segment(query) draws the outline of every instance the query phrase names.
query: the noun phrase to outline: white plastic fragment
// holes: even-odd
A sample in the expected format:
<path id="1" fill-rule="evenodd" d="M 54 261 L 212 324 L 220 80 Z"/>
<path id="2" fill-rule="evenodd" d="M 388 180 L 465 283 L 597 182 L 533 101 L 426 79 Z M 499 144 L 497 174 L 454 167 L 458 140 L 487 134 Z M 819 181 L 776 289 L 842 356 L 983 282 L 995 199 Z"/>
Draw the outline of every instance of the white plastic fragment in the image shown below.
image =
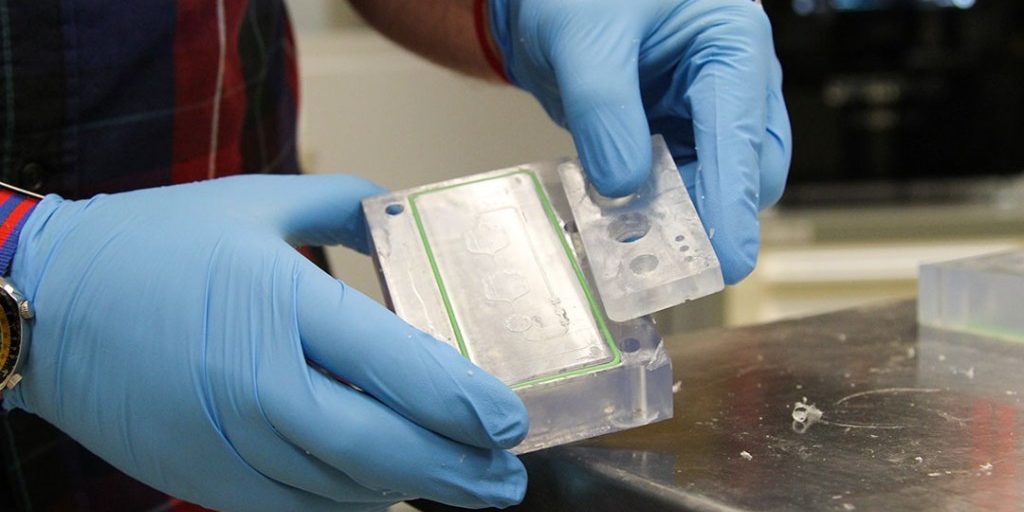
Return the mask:
<path id="1" fill-rule="evenodd" d="M 805 397 L 802 402 L 797 402 L 794 404 L 792 414 L 793 423 L 792 427 L 795 432 L 802 434 L 814 424 L 821 420 L 823 415 L 822 411 L 813 404 L 808 404 Z"/>

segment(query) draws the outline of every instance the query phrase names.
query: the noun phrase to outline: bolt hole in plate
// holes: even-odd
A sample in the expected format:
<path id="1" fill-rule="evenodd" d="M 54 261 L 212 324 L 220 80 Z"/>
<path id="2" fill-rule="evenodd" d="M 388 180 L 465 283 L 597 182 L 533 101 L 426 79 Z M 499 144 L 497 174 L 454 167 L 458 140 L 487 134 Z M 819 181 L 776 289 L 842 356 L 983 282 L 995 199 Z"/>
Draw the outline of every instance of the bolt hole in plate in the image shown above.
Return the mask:
<path id="1" fill-rule="evenodd" d="M 638 351 L 640 348 L 641 344 L 639 340 L 635 338 L 627 338 L 622 341 L 621 346 L 621 351 L 628 353 L 632 353 Z"/>
<path id="2" fill-rule="evenodd" d="M 621 243 L 633 243 L 642 239 L 650 230 L 650 222 L 647 216 L 641 213 L 635 212 L 630 212 L 619 216 L 612 221 L 608 226 L 608 233 L 609 237 Z"/>
<path id="3" fill-rule="evenodd" d="M 388 215 L 392 215 L 393 216 L 398 215 L 404 212 L 404 206 L 397 203 L 393 203 L 386 206 L 385 211 Z"/>
<path id="4" fill-rule="evenodd" d="M 629 266 L 631 271 L 636 275 L 640 276 L 648 274 L 657 268 L 659 262 L 656 256 L 649 254 L 643 254 L 631 259 Z"/>

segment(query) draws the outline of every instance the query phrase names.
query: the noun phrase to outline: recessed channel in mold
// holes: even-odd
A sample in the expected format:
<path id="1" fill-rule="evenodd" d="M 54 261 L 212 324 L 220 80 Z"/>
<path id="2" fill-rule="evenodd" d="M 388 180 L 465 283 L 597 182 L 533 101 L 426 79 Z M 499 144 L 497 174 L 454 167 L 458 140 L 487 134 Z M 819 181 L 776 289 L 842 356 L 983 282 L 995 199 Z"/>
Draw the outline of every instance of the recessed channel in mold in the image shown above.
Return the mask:
<path id="1" fill-rule="evenodd" d="M 584 292 L 584 283 L 574 267 L 574 256 L 563 246 L 561 225 L 552 223 L 532 176 L 524 172 L 419 194 L 411 199 L 425 248 L 430 251 L 438 283 L 443 289 L 452 322 L 464 352 L 472 361 L 506 382 L 514 384 L 609 362 L 614 356 L 610 338 L 606 337 L 594 315 L 593 306 Z"/>

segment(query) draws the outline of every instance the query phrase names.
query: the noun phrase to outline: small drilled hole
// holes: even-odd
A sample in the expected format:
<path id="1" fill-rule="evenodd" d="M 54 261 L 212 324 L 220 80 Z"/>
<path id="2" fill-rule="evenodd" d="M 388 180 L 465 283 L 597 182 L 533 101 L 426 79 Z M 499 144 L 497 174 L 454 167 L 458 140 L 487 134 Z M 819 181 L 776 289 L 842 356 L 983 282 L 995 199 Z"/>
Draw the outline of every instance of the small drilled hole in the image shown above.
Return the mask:
<path id="1" fill-rule="evenodd" d="M 621 215 L 611 222 L 608 227 L 608 233 L 609 237 L 621 243 L 632 243 L 641 239 L 647 234 L 650 229 L 650 224 L 648 218 L 644 214 L 634 212 Z"/>
<path id="2" fill-rule="evenodd" d="M 680 242 L 681 242 L 685 240 L 685 236 L 683 235 L 678 235 L 675 237 L 675 241 Z"/>
<path id="3" fill-rule="evenodd" d="M 621 350 L 624 352 L 630 353 L 638 351 L 640 348 L 640 343 L 638 339 L 632 338 L 628 338 L 622 341 Z"/>
<path id="4" fill-rule="evenodd" d="M 564 231 L 567 233 L 577 233 L 578 230 L 576 225 L 574 221 L 567 221 L 564 225 Z"/>
<path id="5" fill-rule="evenodd" d="M 686 252 L 691 248 L 687 245 L 682 245 L 679 250 L 682 252 Z"/>
<path id="6" fill-rule="evenodd" d="M 388 215 L 397 215 L 401 214 L 404 210 L 404 206 L 398 203 L 394 203 L 386 206 L 385 210 Z"/>

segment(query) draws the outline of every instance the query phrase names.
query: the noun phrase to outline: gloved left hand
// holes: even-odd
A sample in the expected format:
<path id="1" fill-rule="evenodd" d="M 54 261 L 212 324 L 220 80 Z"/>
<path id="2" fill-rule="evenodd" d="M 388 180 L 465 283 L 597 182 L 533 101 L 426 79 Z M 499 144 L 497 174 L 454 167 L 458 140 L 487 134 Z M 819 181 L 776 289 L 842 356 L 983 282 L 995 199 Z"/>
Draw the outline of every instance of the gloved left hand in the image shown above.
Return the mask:
<path id="1" fill-rule="evenodd" d="M 759 246 L 758 210 L 776 202 L 782 194 L 790 159 L 790 127 L 781 91 L 781 69 L 773 49 L 770 25 L 762 7 L 748 0 L 489 0 L 491 31 L 512 82 L 533 94 L 554 120 L 571 131 L 584 167 L 597 190 L 607 196 L 623 196 L 634 192 L 647 177 L 651 164 L 650 133 L 664 134 L 717 253 L 727 282 L 736 283 L 753 269 Z"/>
<path id="2" fill-rule="evenodd" d="M 24 224 L 10 279 L 35 305 L 31 344 L 21 383 L 3 395 L 4 404 L 37 414 L 122 471 L 164 492 L 216 510 L 269 511 L 333 511 L 376 510 L 414 496 L 466 507 L 505 506 L 522 499 L 527 473 L 517 458 L 504 450 L 520 442 L 528 430 L 525 406 L 509 388 L 477 367 L 450 346 L 410 326 L 377 303 L 321 271 L 291 246 L 341 244 L 366 251 L 366 230 L 359 200 L 383 190 L 355 176 L 244 176 L 68 201 L 52 194 L 42 201 Z"/>

